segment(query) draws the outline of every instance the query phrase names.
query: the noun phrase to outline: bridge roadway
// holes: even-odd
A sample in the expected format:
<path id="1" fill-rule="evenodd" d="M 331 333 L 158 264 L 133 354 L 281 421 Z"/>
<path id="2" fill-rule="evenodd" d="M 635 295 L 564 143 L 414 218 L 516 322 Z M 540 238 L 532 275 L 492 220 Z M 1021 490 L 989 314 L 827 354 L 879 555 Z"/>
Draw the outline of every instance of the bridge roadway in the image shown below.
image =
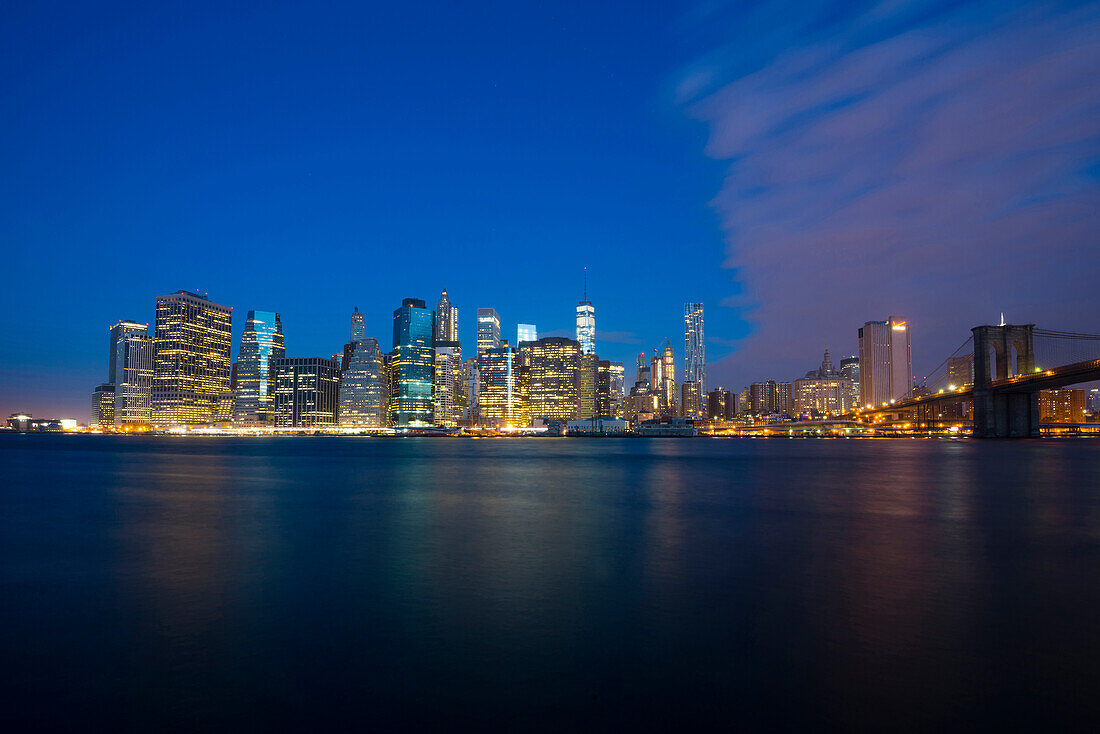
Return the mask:
<path id="1" fill-rule="evenodd" d="M 1026 419 L 1027 430 L 1013 429 L 1012 419 L 1005 407 L 998 404 L 1000 396 L 1021 395 L 1029 404 L 1037 402 L 1033 398 L 1039 391 L 1056 389 L 1079 383 L 1100 380 L 1100 358 L 1066 365 L 1051 369 L 1014 375 L 1001 379 L 989 381 L 984 391 L 971 386 L 953 390 L 947 389 L 863 411 L 862 415 L 882 415 L 904 411 L 915 413 L 914 422 L 934 423 L 941 420 L 933 415 L 940 413 L 942 406 L 966 400 L 975 402 L 975 410 L 979 411 L 977 402 L 983 400 L 993 403 L 986 420 L 975 414 L 975 435 L 979 437 L 1008 437 L 1037 436 L 1039 432 L 1037 405 L 1029 405 L 1021 409 L 1037 414 Z"/>

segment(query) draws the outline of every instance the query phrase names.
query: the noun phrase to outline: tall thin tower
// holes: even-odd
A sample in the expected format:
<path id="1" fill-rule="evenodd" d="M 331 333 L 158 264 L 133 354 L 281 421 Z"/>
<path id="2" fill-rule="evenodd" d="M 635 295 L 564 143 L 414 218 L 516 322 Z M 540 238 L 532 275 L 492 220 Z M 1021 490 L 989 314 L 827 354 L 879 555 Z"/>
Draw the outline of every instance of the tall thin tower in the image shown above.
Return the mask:
<path id="1" fill-rule="evenodd" d="M 684 303 L 684 351 L 685 367 L 683 381 L 696 383 L 700 395 L 706 395 L 706 357 L 704 335 L 704 312 L 703 303 Z"/>
<path id="2" fill-rule="evenodd" d="M 587 266 L 584 270 L 584 299 L 578 303 L 576 310 L 576 339 L 580 346 L 582 355 L 596 355 L 595 332 L 595 318 L 593 304 L 587 299 Z"/>

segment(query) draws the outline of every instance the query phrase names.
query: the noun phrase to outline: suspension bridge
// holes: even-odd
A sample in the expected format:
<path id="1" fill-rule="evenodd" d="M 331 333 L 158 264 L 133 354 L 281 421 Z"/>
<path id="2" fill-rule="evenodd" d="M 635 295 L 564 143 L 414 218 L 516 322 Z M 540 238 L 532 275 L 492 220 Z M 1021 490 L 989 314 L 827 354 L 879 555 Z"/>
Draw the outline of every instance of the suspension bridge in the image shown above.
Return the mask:
<path id="1" fill-rule="evenodd" d="M 1039 436 L 1039 392 L 1100 379 L 1100 335 L 1077 333 L 1041 328 L 1033 324 L 1020 325 L 1003 324 L 973 327 L 971 336 L 902 399 L 861 412 L 865 416 L 906 415 L 919 428 L 934 428 L 945 420 L 962 419 L 972 412 L 973 435 L 978 438 L 1011 438 Z"/>

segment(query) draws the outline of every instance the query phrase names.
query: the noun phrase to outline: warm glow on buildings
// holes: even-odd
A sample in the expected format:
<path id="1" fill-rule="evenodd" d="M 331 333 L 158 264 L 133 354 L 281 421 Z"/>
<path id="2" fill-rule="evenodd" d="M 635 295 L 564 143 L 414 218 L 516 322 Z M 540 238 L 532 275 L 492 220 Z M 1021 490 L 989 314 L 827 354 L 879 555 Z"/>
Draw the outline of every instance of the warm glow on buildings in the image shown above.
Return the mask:
<path id="1" fill-rule="evenodd" d="M 230 389 L 232 308 L 212 302 L 205 296 L 185 291 L 157 297 L 154 342 L 152 397 L 152 421 L 159 426 L 208 424 L 215 419 L 220 394 Z"/>

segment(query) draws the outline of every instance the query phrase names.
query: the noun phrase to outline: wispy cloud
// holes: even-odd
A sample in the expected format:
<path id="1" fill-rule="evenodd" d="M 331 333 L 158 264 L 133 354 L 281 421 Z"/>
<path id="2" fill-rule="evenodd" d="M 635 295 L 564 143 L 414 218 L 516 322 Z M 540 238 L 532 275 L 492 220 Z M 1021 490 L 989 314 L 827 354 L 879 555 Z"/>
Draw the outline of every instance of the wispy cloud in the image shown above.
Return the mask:
<path id="1" fill-rule="evenodd" d="M 729 28 L 728 45 L 685 70 L 678 93 L 689 114 L 709 124 L 708 155 L 729 161 L 728 176 L 713 203 L 727 233 L 727 267 L 736 268 L 743 291 L 723 303 L 742 309 L 756 329 L 718 371 L 737 379 L 786 378 L 807 370 L 825 345 L 840 353 L 855 349 L 855 329 L 866 320 L 901 314 L 914 323 L 914 367 L 931 367 L 968 334 L 969 327 L 998 315 L 1066 327 L 1097 328 L 1100 214 L 1100 4 L 1044 4 L 1005 9 L 1003 4 L 967 4 L 944 10 L 942 4 L 890 2 L 827 17 L 801 17 L 783 3 L 764 3 Z"/>

